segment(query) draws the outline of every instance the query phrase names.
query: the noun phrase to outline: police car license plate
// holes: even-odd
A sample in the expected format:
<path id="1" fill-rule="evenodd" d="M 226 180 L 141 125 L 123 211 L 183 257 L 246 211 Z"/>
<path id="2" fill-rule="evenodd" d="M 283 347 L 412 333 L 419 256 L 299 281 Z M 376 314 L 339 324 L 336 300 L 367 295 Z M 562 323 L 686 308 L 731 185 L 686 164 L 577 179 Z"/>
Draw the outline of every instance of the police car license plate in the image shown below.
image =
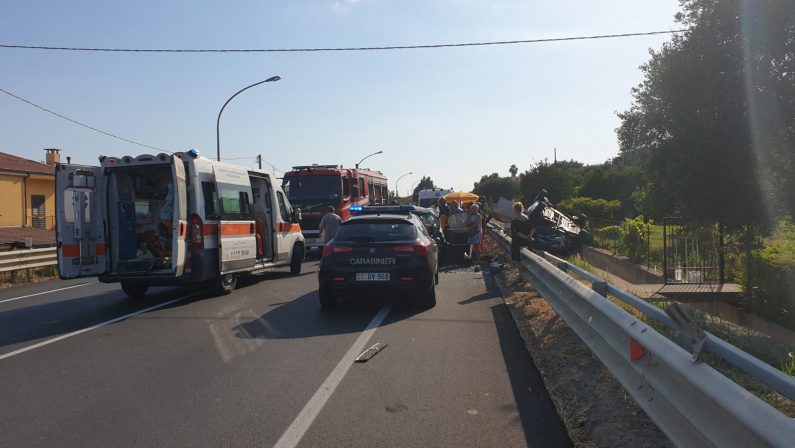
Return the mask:
<path id="1" fill-rule="evenodd" d="M 356 273 L 356 281 L 390 281 L 390 273 Z"/>

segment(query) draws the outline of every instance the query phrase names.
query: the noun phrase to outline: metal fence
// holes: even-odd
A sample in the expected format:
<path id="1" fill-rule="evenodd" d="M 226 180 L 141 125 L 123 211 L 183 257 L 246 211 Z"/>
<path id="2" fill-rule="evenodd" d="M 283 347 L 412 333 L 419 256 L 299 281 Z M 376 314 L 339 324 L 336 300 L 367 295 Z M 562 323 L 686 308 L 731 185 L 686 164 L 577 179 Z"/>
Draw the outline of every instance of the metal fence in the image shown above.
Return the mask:
<path id="1" fill-rule="evenodd" d="M 664 311 L 607 283 L 574 265 L 548 254 L 543 257 L 523 248 L 521 259 L 524 276 L 611 372 L 644 411 L 677 446 L 696 447 L 737 447 L 760 446 L 790 447 L 795 439 L 795 422 L 700 360 L 699 356 L 702 349 L 717 355 L 790 399 L 795 399 L 795 379 L 774 368 L 707 332 L 700 331 L 680 315 Z M 605 298 L 609 294 L 661 324 L 675 331 L 693 347 L 689 352 L 642 321 Z M 491 226 L 489 233 L 505 252 L 510 250 L 510 238 Z M 591 282 L 591 289 L 566 273 L 574 272 Z"/>
<path id="2" fill-rule="evenodd" d="M 26 225 L 36 228 L 45 229 L 55 229 L 55 216 L 33 215 L 28 215 Z"/>
<path id="3" fill-rule="evenodd" d="M 56 248 L 45 248 L 41 249 L 15 250 L 0 253 L 0 272 L 6 272 L 24 269 L 51 266 L 57 265 L 57 257 Z"/>
<path id="4" fill-rule="evenodd" d="M 725 283 L 723 251 L 724 251 L 723 238 L 718 226 L 688 226 L 679 217 L 666 217 L 663 221 L 663 268 L 665 284 L 702 284 Z"/>

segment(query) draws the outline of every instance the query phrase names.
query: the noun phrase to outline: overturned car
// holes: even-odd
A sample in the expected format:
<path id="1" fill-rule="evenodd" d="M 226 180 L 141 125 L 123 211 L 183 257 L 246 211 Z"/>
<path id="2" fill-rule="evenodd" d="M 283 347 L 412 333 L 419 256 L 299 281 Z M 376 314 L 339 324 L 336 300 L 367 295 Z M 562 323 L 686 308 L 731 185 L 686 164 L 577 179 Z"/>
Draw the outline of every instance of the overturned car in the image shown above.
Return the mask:
<path id="1" fill-rule="evenodd" d="M 554 208 L 547 198 L 547 192 L 542 190 L 524 212 L 528 219 L 520 218 L 507 199 L 501 198 L 492 211 L 492 216 L 501 221 L 510 223 L 510 230 L 513 243 L 512 252 L 512 258 L 518 259 L 519 249 L 524 246 L 534 250 L 546 251 L 561 256 L 568 256 L 581 252 L 587 233 L 583 228 L 586 217 L 582 214 L 572 217 Z"/>

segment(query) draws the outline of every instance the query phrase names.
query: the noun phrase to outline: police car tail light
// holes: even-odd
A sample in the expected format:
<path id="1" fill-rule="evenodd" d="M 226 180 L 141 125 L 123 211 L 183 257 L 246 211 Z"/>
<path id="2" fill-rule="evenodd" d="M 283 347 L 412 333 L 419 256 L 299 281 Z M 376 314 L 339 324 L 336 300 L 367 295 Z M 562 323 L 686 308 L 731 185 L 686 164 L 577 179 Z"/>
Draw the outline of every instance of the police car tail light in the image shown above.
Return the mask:
<path id="1" fill-rule="evenodd" d="M 420 244 L 416 244 L 413 249 L 416 256 L 419 257 L 426 256 L 428 252 L 428 248 L 426 245 Z"/>
<path id="2" fill-rule="evenodd" d="M 339 246 L 329 244 L 323 247 L 323 256 L 329 256 L 336 253 L 347 253 L 352 252 L 353 248 L 349 246 Z"/>
<path id="3" fill-rule="evenodd" d="M 197 214 L 193 214 L 190 218 L 188 233 L 188 242 L 190 246 L 189 249 L 191 251 L 195 251 L 204 249 L 203 228 L 203 223 L 201 219 Z"/>
<path id="4" fill-rule="evenodd" d="M 418 257 L 426 256 L 428 251 L 428 247 L 422 244 L 418 244 L 412 245 L 404 245 L 394 246 L 393 251 L 401 253 L 410 253 L 412 252 Z"/>

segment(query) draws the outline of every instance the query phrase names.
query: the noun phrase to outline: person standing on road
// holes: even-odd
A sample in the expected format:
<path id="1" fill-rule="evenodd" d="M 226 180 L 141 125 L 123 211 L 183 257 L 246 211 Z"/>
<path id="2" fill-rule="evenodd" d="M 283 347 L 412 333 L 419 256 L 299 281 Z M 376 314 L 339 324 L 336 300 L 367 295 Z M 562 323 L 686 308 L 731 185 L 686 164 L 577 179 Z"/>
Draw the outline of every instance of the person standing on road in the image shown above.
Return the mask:
<path id="1" fill-rule="evenodd" d="M 460 202 L 453 200 L 450 209 L 450 214 L 463 213 L 464 211 L 461 207 Z"/>
<path id="2" fill-rule="evenodd" d="M 443 232 L 446 227 L 447 225 L 447 220 L 450 214 L 450 209 L 447 204 L 444 198 L 439 198 L 437 205 L 438 211 L 438 216 L 440 220 L 440 226 Z"/>
<path id="3" fill-rule="evenodd" d="M 479 212 L 479 208 L 478 204 L 473 204 L 468 208 L 467 231 L 467 236 L 468 234 L 467 242 L 470 246 L 470 251 L 469 256 L 473 262 L 478 262 L 480 258 L 480 246 L 482 239 L 482 221 Z"/>
<path id="4" fill-rule="evenodd" d="M 342 222 L 341 217 L 335 213 L 335 209 L 333 206 L 329 206 L 326 214 L 322 217 L 319 225 L 320 237 L 323 238 L 324 244 L 328 244 L 334 236 L 338 227 Z"/>

